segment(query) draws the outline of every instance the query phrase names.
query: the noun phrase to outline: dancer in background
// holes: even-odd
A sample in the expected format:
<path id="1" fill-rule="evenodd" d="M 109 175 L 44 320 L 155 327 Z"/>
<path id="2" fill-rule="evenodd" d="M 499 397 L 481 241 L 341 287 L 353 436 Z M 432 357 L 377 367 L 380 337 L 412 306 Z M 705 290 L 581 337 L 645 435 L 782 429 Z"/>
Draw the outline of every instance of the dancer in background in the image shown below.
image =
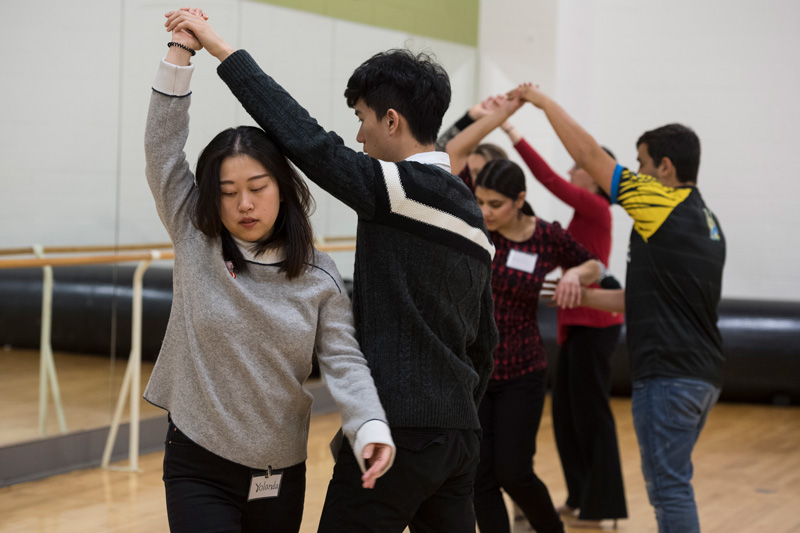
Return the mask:
<path id="1" fill-rule="evenodd" d="M 585 170 L 615 203 L 619 203 L 634 220 L 629 245 L 629 258 L 624 295 L 628 346 L 633 381 L 632 414 L 642 459 L 641 464 L 650 501 L 654 508 L 660 532 L 699 533 L 700 524 L 691 481 L 693 473 L 691 455 L 709 413 L 719 397 L 724 359 L 717 317 L 726 245 L 718 220 L 705 203 L 697 186 L 700 151 L 700 140 L 692 130 L 680 124 L 670 124 L 645 132 L 637 141 L 639 169 L 637 174 L 620 165 L 557 103 L 532 84 L 524 84 L 512 93 L 542 109 L 577 166 Z M 606 296 L 619 300 L 622 293 L 610 290 Z"/>
<path id="2" fill-rule="evenodd" d="M 623 314 L 600 311 L 583 307 L 558 309 L 558 342 L 560 349 L 552 393 L 553 426 L 568 492 L 567 501 L 557 509 L 566 516 L 578 513 L 578 519 L 570 522 L 571 527 L 598 528 L 601 520 L 627 517 L 624 489 L 614 417 L 609 404 L 611 381 L 611 357 L 618 340 L 624 318 Z M 583 169 L 575 165 L 570 171 L 570 182 L 560 177 L 507 120 L 501 126 L 537 180 L 556 196 L 575 210 L 566 231 L 607 267 L 611 250 L 612 220 L 608 196 Z M 603 149 L 612 157 L 611 151 Z"/>
<path id="3" fill-rule="evenodd" d="M 622 475 L 614 420 L 609 403 L 611 376 L 610 359 L 617 342 L 624 317 L 618 313 L 609 313 L 585 307 L 558 309 L 558 343 L 561 347 L 553 390 L 553 425 L 568 490 L 567 501 L 557 509 L 561 514 L 572 516 L 579 511 L 578 519 L 571 522 L 574 527 L 599 527 L 601 518 L 615 519 L 627 516 Z M 512 98 L 490 97 L 473 107 L 439 139 L 439 146 L 445 146 L 455 167 L 467 161 L 468 168 L 460 176 L 471 186 L 470 175 L 487 162 L 475 153 L 479 148 L 493 145 L 479 144 L 493 129 L 500 127 L 508 136 L 516 149 L 536 178 L 560 199 L 575 209 L 567 230 L 573 238 L 607 266 L 611 248 L 612 221 L 608 197 L 584 170 L 574 165 L 570 172 L 571 183 L 557 175 L 508 120 L 517 108 Z M 607 278 L 609 284 L 617 281 Z"/>
<path id="4" fill-rule="evenodd" d="M 546 392 L 546 358 L 536 319 L 539 302 L 539 294 L 545 275 L 558 267 L 565 269 L 554 296 L 559 305 L 573 307 L 580 304 L 581 287 L 593 283 L 601 273 L 601 265 L 557 223 L 548 223 L 536 217 L 526 200 L 525 179 L 522 170 L 512 161 L 495 159 L 483 167 L 475 185 L 475 194 L 497 252 L 493 264 L 492 286 L 495 303 L 495 318 L 500 334 L 500 342 L 494 354 L 495 367 L 480 409 L 483 436 L 480 461 L 475 486 L 475 509 L 479 530 L 494 533 L 510 532 L 510 524 L 500 488 L 508 494 L 538 533 L 563 532 L 563 525 L 553 505 L 547 488 L 532 470 L 532 463 L 536 448 L 536 439 Z"/>

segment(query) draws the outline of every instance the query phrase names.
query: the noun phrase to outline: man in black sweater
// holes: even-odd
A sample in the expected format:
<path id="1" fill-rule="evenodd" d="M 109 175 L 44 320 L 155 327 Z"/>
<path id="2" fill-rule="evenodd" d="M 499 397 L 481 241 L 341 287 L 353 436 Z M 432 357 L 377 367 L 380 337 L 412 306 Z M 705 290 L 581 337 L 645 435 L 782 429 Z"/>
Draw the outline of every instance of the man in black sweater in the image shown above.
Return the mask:
<path id="1" fill-rule="evenodd" d="M 358 213 L 353 303 L 357 337 L 368 362 L 391 427 L 397 453 L 393 467 L 370 491 L 361 487 L 361 472 L 346 441 L 339 451 L 321 520 L 320 531 L 350 531 L 401 532 L 408 524 L 412 531 L 474 532 L 473 482 L 479 455 L 480 425 L 476 411 L 490 375 L 497 338 L 491 290 L 491 263 L 495 251 L 483 224 L 482 214 L 466 186 L 449 172 L 449 156 L 434 150 L 434 142 L 450 100 L 450 85 L 446 72 L 428 56 L 399 49 L 377 54 L 359 66 L 350 78 L 345 95 L 361 124 L 357 137 L 366 154 L 348 149 L 336 134 L 324 130 L 284 89 L 260 69 L 249 53 L 231 48 L 202 18 L 183 11 L 168 13 L 167 30 L 188 29 L 195 34 L 203 46 L 222 62 L 217 71 L 247 111 L 306 176 Z"/>

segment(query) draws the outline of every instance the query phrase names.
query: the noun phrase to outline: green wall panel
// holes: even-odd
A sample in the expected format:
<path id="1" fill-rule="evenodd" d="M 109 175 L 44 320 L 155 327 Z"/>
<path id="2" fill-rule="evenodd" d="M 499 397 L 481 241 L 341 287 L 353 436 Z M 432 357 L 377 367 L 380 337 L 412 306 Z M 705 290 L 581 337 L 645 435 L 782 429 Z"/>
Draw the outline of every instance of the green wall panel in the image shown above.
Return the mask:
<path id="1" fill-rule="evenodd" d="M 309 12 L 354 22 L 396 30 L 477 47 L 478 30 L 479 0 L 254 0 L 266 3 Z"/>

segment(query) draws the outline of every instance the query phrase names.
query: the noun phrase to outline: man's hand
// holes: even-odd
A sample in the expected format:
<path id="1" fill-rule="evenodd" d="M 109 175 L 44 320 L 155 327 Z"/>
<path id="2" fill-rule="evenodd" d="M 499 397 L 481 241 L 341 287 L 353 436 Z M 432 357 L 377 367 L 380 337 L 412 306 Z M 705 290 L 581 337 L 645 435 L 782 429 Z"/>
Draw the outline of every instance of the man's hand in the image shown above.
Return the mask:
<path id="1" fill-rule="evenodd" d="M 377 478 L 384 474 L 388 467 L 392 452 L 392 447 L 386 444 L 376 443 L 370 443 L 363 447 L 362 455 L 365 460 L 365 464 L 370 468 L 362 475 L 362 487 L 369 489 L 374 488 Z"/>
<path id="2" fill-rule="evenodd" d="M 523 101 L 529 102 L 538 108 L 542 109 L 548 99 L 547 95 L 540 90 L 539 86 L 529 82 L 518 85 L 520 86 L 509 94 L 516 92 Z"/>
<path id="3" fill-rule="evenodd" d="M 557 306 L 561 308 L 571 308 L 581 306 L 582 288 L 579 274 L 573 269 L 568 269 L 563 275 L 556 287 L 553 297 Z"/>
<path id="4" fill-rule="evenodd" d="M 187 30 L 178 30 L 172 32 L 172 41 L 180 43 L 194 50 L 201 50 L 203 47 L 200 42 L 193 33 Z M 209 16 L 205 14 L 201 8 L 181 8 L 184 10 L 194 15 L 201 17 L 206 21 Z"/>
<path id="5" fill-rule="evenodd" d="M 522 106 L 524 102 L 516 91 L 511 91 L 506 95 L 498 99 L 497 103 L 498 109 L 510 117 L 513 114 Z"/>
<path id="6" fill-rule="evenodd" d="M 165 14 L 167 20 L 165 23 L 166 30 L 171 32 L 186 31 L 190 32 L 198 41 L 201 46 L 206 48 L 212 55 L 222 61 L 235 51 L 224 39 L 222 39 L 206 21 L 207 17 L 199 8 L 183 8 L 176 11 L 172 11 Z"/>

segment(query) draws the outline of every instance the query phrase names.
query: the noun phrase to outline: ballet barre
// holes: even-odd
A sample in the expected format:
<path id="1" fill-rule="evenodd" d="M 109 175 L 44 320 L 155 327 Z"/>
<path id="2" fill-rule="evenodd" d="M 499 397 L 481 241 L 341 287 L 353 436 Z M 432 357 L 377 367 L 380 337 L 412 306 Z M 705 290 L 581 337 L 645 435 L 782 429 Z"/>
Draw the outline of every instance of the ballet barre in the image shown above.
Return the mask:
<path id="1" fill-rule="evenodd" d="M 0 269 L 25 268 L 43 268 L 42 307 L 40 349 L 39 431 L 42 437 L 46 434 L 48 398 L 51 391 L 61 434 L 67 433 L 67 424 L 63 409 L 51 343 L 52 317 L 53 267 L 139 262 L 133 277 L 131 351 L 101 461 L 102 468 L 125 471 L 138 471 L 141 380 L 142 312 L 142 290 L 144 273 L 153 261 L 175 259 L 171 244 L 136 244 L 112 246 L 73 246 L 45 247 L 39 244 L 30 247 L 0 249 L 0 256 L 32 254 L 33 258 L 0 259 Z M 130 423 L 128 465 L 124 467 L 110 467 L 110 461 L 126 401 L 130 401 Z M 345 252 L 355 250 L 355 237 L 331 237 L 316 240 L 315 247 L 322 252 Z M 78 255 L 59 257 L 45 254 L 67 253 L 72 254 L 97 254 L 101 252 L 114 252 L 97 255 Z M 123 251 L 132 253 L 118 253 Z"/>

